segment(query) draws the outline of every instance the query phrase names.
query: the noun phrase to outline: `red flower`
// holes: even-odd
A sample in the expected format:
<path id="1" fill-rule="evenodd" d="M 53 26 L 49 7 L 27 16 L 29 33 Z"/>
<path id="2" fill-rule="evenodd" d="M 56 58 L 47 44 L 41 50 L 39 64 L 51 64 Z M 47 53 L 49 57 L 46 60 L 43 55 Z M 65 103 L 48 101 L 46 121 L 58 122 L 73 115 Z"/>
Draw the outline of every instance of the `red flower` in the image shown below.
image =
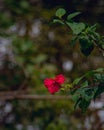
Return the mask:
<path id="1" fill-rule="evenodd" d="M 61 74 L 59 75 L 57 75 L 54 79 L 50 78 L 46 78 L 44 81 L 44 84 L 45 86 L 51 94 L 53 94 L 58 91 L 60 90 L 61 86 L 61 84 L 63 84 L 65 80 L 65 77 Z"/>

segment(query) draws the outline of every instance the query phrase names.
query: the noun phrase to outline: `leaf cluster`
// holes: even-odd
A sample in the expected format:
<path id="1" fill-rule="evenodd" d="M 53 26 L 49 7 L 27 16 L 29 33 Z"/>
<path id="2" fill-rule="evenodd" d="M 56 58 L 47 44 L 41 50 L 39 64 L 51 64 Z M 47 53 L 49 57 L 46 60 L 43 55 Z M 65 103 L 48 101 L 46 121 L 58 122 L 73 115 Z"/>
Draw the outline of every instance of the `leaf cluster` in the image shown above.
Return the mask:
<path id="1" fill-rule="evenodd" d="M 94 48 L 95 47 L 97 47 L 104 56 L 104 36 L 101 36 L 97 31 L 96 33 L 97 25 L 98 24 L 96 24 L 92 26 L 90 26 L 82 22 L 77 22 L 73 19 L 80 14 L 82 13 L 80 12 L 75 12 L 68 15 L 66 19 L 65 19 L 62 17 L 66 14 L 66 10 L 62 8 L 61 8 L 57 10 L 55 16 L 56 14 L 56 18 L 53 21 L 53 23 L 58 23 L 62 25 L 65 25 L 69 30 L 70 31 L 71 31 L 73 36 L 71 42 L 72 46 L 76 44 L 78 40 L 80 47 L 80 49 L 83 54 L 83 55 L 88 56 L 90 55 Z"/>
<path id="2" fill-rule="evenodd" d="M 53 23 L 58 23 L 67 27 L 72 33 L 72 37 L 73 36 L 71 43 L 73 47 L 76 43 L 79 43 L 80 49 L 83 55 L 88 56 L 90 55 L 95 47 L 100 51 L 103 56 L 104 54 L 104 37 L 102 36 L 97 32 L 96 33 L 97 25 L 97 24 L 90 26 L 82 22 L 76 22 L 75 23 L 74 18 L 80 14 L 80 12 L 77 12 L 69 14 L 65 20 L 63 17 L 66 13 L 66 10 L 62 8 L 61 8 L 57 10 L 55 16 L 56 14 L 56 19 L 53 20 Z M 99 68 L 95 70 L 92 70 L 88 72 L 82 76 L 74 80 L 72 84 L 73 84 L 73 87 L 69 85 L 69 88 L 67 84 L 66 87 L 67 88 L 70 90 L 70 94 L 71 94 L 74 101 L 75 101 L 75 105 L 74 108 L 75 108 L 79 107 L 84 113 L 89 106 L 91 102 L 91 100 L 94 100 L 94 102 L 96 98 L 104 92 L 104 68 Z"/>
<path id="3" fill-rule="evenodd" d="M 84 113 L 89 106 L 91 102 L 91 100 L 94 100 L 104 92 L 104 68 L 98 68 L 100 69 L 93 70 L 88 72 L 84 75 L 79 78 L 75 79 L 73 82 L 73 87 L 70 92 L 71 95 L 72 93 L 72 97 L 75 102 L 75 104 L 74 108 L 80 107 L 78 108 L 82 109 L 82 110 Z"/>

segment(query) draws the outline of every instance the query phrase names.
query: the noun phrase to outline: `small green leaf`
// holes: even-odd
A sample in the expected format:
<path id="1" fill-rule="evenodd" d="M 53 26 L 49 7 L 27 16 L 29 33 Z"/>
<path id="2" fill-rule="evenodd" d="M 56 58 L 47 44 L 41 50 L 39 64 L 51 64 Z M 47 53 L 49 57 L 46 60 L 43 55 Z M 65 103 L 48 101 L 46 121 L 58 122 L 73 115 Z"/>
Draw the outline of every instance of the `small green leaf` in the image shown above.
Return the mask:
<path id="1" fill-rule="evenodd" d="M 76 13 L 72 13 L 68 15 L 67 20 L 69 21 L 73 18 L 80 14 L 82 12 L 74 12 Z"/>
<path id="2" fill-rule="evenodd" d="M 62 18 L 62 15 L 63 17 L 66 13 L 66 10 L 62 8 L 58 9 L 56 12 L 56 16 L 60 18 Z"/>
<path id="3" fill-rule="evenodd" d="M 91 40 L 90 41 L 88 37 L 82 37 L 84 38 L 80 38 L 79 41 L 81 47 L 81 51 L 85 56 L 89 56 L 93 50 L 94 48 L 93 42 Z"/>
<path id="4" fill-rule="evenodd" d="M 99 72 L 99 73 L 104 71 L 104 68 L 99 68 L 93 71 L 98 72 Z"/>
<path id="5" fill-rule="evenodd" d="M 86 82 L 83 82 L 81 86 L 83 87 L 87 87 L 88 85 L 88 81 L 84 81 Z"/>
<path id="6" fill-rule="evenodd" d="M 90 27 L 91 31 L 93 30 L 94 32 L 96 30 L 97 24 L 94 24 L 94 25 Z"/>
<path id="7" fill-rule="evenodd" d="M 84 88 L 82 92 L 81 93 L 82 98 L 83 98 L 87 101 L 92 100 L 93 99 L 95 94 L 97 90 L 97 88 L 95 87 L 93 88 Z"/>
<path id="8" fill-rule="evenodd" d="M 85 49 L 81 48 L 81 52 L 86 56 L 89 56 L 93 50 L 94 48 L 94 46 L 92 44 L 89 48 Z"/>
<path id="9" fill-rule="evenodd" d="M 79 107 L 79 103 L 80 104 L 82 99 L 80 97 L 78 100 L 78 97 L 76 103 L 75 101 L 74 109 L 77 109 Z"/>
<path id="10" fill-rule="evenodd" d="M 92 41 L 88 39 L 90 38 L 87 37 L 82 37 L 84 38 L 80 38 L 79 41 L 80 45 L 82 50 L 84 50 L 88 48 L 93 45 Z"/>
<path id="11" fill-rule="evenodd" d="M 70 22 L 66 22 L 69 27 L 70 27 L 73 32 L 73 34 L 76 34 L 77 35 L 81 33 L 85 28 L 85 24 L 84 23 L 80 23 Z"/>
<path id="12" fill-rule="evenodd" d="M 85 75 L 86 78 L 89 78 L 95 75 L 93 74 L 95 73 L 92 69 L 92 71 L 88 71 Z"/>
<path id="13" fill-rule="evenodd" d="M 99 81 L 103 78 L 102 77 L 100 73 L 96 73 L 95 75 L 94 73 L 94 78 L 98 81 Z"/>
<path id="14" fill-rule="evenodd" d="M 72 95 L 71 94 L 72 100 L 76 102 L 79 98 L 80 97 L 80 93 L 77 93 L 77 89 L 75 93 L 71 93 Z"/>
<path id="15" fill-rule="evenodd" d="M 64 23 L 60 20 L 58 19 L 54 19 L 52 23 L 58 23 L 64 25 Z"/>
<path id="16" fill-rule="evenodd" d="M 81 112 L 85 112 L 88 107 L 90 104 L 91 100 L 87 101 L 84 99 L 82 99 L 79 104 L 79 108 L 83 111 Z"/>
<path id="17" fill-rule="evenodd" d="M 73 85 L 77 85 L 82 79 L 82 77 L 81 77 L 79 78 L 78 78 L 73 81 Z"/>
<path id="18" fill-rule="evenodd" d="M 94 99 L 96 99 L 96 97 L 97 97 L 102 93 L 104 92 L 104 82 L 103 82 L 99 84 L 98 87 L 98 88 L 94 96 Z"/>
<path id="19" fill-rule="evenodd" d="M 71 41 L 71 45 L 74 46 L 75 45 L 77 40 L 78 40 L 78 36 L 76 36 L 72 38 Z"/>

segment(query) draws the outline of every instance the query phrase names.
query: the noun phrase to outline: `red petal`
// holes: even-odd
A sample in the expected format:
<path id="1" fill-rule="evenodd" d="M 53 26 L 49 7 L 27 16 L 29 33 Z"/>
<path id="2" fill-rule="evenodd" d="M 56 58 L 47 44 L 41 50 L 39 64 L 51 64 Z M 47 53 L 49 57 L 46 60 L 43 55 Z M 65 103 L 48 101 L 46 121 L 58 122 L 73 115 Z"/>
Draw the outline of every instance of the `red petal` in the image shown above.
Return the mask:
<path id="1" fill-rule="evenodd" d="M 57 75 L 55 78 L 55 81 L 59 84 L 63 84 L 65 82 L 65 78 L 63 74 L 59 74 L 61 75 Z"/>
<path id="2" fill-rule="evenodd" d="M 48 87 L 48 91 L 52 94 L 54 94 L 54 93 L 59 91 L 61 87 L 61 86 L 56 83 L 55 82 L 52 86 Z"/>
<path id="3" fill-rule="evenodd" d="M 47 86 L 47 88 L 51 86 L 55 83 L 55 80 L 51 79 L 52 78 L 48 78 L 44 80 L 44 84 L 46 88 Z"/>

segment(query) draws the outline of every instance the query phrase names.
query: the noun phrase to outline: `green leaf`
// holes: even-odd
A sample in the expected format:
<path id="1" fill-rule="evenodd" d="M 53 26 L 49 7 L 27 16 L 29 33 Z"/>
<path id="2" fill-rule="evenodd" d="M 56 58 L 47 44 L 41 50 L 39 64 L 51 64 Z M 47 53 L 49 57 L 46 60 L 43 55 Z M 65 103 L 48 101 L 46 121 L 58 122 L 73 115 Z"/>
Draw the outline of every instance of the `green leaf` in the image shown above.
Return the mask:
<path id="1" fill-rule="evenodd" d="M 81 49 L 83 49 L 83 50 L 88 48 L 93 45 L 93 42 L 91 40 L 90 41 L 88 37 L 83 37 L 79 39 L 79 44 L 80 42 Z"/>
<path id="2" fill-rule="evenodd" d="M 84 87 L 88 86 L 88 81 L 84 81 L 86 82 L 83 82 L 81 86 Z"/>
<path id="3" fill-rule="evenodd" d="M 69 27 L 70 27 L 73 32 L 73 34 L 76 34 L 77 35 L 81 33 L 85 28 L 85 24 L 84 23 L 80 23 L 70 22 L 66 22 Z"/>
<path id="4" fill-rule="evenodd" d="M 77 93 L 77 89 L 74 93 L 70 93 L 72 94 L 72 99 L 73 101 L 77 101 L 79 99 L 80 95 L 80 93 Z"/>
<path id="5" fill-rule="evenodd" d="M 94 78 L 98 81 L 102 80 L 102 77 L 100 73 L 96 73 L 95 75 L 94 73 Z"/>
<path id="6" fill-rule="evenodd" d="M 81 112 L 85 112 L 88 107 L 90 104 L 91 100 L 87 101 L 84 99 L 82 99 L 79 104 L 79 108 L 83 111 Z"/>
<path id="7" fill-rule="evenodd" d="M 64 25 L 64 23 L 60 20 L 58 19 L 54 19 L 52 23 L 58 23 Z"/>
<path id="8" fill-rule="evenodd" d="M 78 100 L 78 97 L 76 103 L 75 101 L 74 109 L 77 109 L 79 107 L 79 103 L 80 104 L 82 99 L 80 97 Z"/>
<path id="9" fill-rule="evenodd" d="M 78 38 L 80 37 L 76 36 L 72 38 L 71 41 L 71 45 L 74 46 L 75 45 L 77 40 L 78 40 Z"/>
<path id="10" fill-rule="evenodd" d="M 100 72 L 98 73 L 104 72 L 104 68 L 99 68 L 93 71 L 98 72 Z"/>
<path id="11" fill-rule="evenodd" d="M 93 71 L 88 71 L 85 75 L 85 77 L 89 78 L 93 76 L 94 76 L 95 72 L 92 70 Z"/>
<path id="12" fill-rule="evenodd" d="M 98 85 L 98 88 L 94 96 L 94 99 L 96 99 L 100 94 L 104 92 L 104 81 Z"/>
<path id="13" fill-rule="evenodd" d="M 95 94 L 97 90 L 97 88 L 95 87 L 93 88 L 84 88 L 82 92 L 81 93 L 81 97 L 87 101 L 92 100 L 93 99 Z"/>
<path id="14" fill-rule="evenodd" d="M 94 25 L 90 27 L 91 31 L 93 30 L 94 32 L 96 30 L 97 24 L 94 24 Z"/>
<path id="15" fill-rule="evenodd" d="M 81 77 L 79 78 L 78 78 L 73 81 L 73 85 L 77 85 L 82 79 L 82 77 Z"/>
<path id="16" fill-rule="evenodd" d="M 92 44 L 89 48 L 85 49 L 81 48 L 81 52 L 86 56 L 89 56 L 93 50 L 94 48 L 94 46 Z"/>
<path id="17" fill-rule="evenodd" d="M 90 41 L 88 37 L 83 37 L 79 39 L 79 42 L 81 47 L 81 51 L 85 56 L 89 56 L 93 50 L 94 48 L 93 42 L 91 40 Z"/>
<path id="18" fill-rule="evenodd" d="M 73 18 L 80 14 L 82 12 L 74 12 L 76 13 L 72 13 L 68 15 L 67 20 L 69 21 Z"/>
<path id="19" fill-rule="evenodd" d="M 66 10 L 62 8 L 58 9 L 56 12 L 56 16 L 60 18 L 62 18 L 62 15 L 63 17 L 66 13 Z"/>

